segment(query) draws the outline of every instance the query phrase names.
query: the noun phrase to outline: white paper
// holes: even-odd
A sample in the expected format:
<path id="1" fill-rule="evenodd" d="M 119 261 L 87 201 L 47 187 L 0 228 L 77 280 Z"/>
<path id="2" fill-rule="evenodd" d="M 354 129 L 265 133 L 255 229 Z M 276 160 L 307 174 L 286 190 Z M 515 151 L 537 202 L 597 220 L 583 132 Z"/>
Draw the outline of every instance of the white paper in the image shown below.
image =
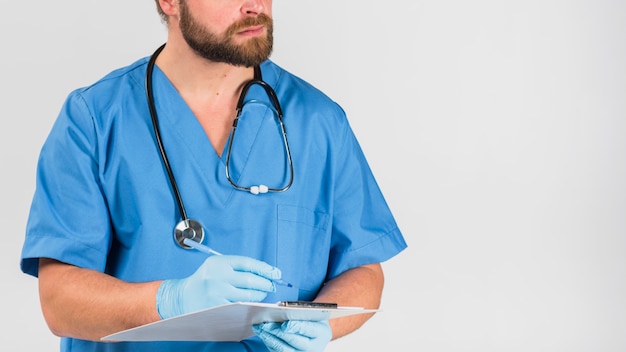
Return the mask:
<path id="1" fill-rule="evenodd" d="M 330 309 L 326 308 L 312 308 L 284 307 L 277 304 L 261 303 L 251 303 L 239 302 L 224 305 L 159 321 L 119 332 L 103 337 L 101 341 L 240 341 L 254 335 L 252 325 L 263 322 L 280 322 L 288 320 L 305 320 L 316 321 L 358 314 L 377 312 L 377 310 L 369 310 L 356 307 L 342 307 Z"/>

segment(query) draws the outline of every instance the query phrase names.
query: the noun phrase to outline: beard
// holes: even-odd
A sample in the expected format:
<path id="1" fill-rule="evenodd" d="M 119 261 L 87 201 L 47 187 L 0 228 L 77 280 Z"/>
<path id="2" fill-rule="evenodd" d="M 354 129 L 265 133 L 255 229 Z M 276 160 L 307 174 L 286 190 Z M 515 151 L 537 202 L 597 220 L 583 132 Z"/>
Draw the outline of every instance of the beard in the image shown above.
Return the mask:
<path id="1" fill-rule="evenodd" d="M 189 46 L 200 56 L 210 61 L 227 63 L 231 65 L 249 67 L 256 66 L 268 59 L 272 51 L 273 45 L 273 22 L 271 18 L 264 14 L 260 14 L 256 17 L 250 17 L 235 23 L 228 27 L 224 35 L 218 35 L 209 31 L 193 18 L 187 6 L 185 1 L 180 1 L 180 27 L 183 37 Z M 248 27 L 256 25 L 264 25 L 267 33 L 265 37 L 258 37 L 252 38 L 242 44 L 238 44 L 234 42 L 233 38 L 236 33 Z"/>

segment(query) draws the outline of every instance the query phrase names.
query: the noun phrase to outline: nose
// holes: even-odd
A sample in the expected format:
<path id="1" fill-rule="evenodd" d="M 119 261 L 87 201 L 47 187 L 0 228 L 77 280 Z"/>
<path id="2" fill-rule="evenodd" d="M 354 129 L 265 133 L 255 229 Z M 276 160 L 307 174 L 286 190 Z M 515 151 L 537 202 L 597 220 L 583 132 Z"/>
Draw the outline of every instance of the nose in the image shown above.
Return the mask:
<path id="1" fill-rule="evenodd" d="M 243 14 L 248 15 L 258 15 L 262 13 L 266 10 L 266 0 L 246 0 L 243 5 L 241 10 Z"/>

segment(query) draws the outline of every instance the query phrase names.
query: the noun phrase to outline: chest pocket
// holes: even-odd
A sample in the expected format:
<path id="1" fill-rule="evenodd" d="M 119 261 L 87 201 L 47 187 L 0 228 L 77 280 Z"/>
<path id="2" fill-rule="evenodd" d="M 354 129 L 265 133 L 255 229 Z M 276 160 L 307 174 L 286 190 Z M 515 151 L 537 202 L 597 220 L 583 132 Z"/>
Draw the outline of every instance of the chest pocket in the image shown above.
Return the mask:
<path id="1" fill-rule="evenodd" d="M 312 300 L 324 282 L 327 272 L 330 247 L 330 235 L 329 226 L 330 218 L 328 214 L 300 207 L 279 205 L 278 210 L 278 240 L 277 244 L 278 264 L 282 271 L 284 278 L 290 280 L 298 289 L 298 296 L 291 299 Z"/>

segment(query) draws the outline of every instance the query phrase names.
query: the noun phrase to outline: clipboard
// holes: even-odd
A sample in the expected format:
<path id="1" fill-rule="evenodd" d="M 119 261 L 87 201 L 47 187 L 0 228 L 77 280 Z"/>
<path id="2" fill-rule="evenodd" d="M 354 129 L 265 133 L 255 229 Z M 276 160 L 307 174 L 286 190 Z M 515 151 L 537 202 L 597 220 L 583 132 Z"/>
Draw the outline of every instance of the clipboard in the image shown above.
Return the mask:
<path id="1" fill-rule="evenodd" d="M 378 309 L 365 309 L 358 307 L 321 308 L 317 307 L 296 307 L 284 306 L 280 304 L 262 303 L 236 302 L 215 307 L 166 319 L 122 331 L 103 337 L 100 341 L 200 341 L 231 342 L 240 341 L 253 336 L 252 325 L 263 322 L 280 322 L 288 320 L 301 320 L 318 321 L 358 314 L 375 313 Z"/>

